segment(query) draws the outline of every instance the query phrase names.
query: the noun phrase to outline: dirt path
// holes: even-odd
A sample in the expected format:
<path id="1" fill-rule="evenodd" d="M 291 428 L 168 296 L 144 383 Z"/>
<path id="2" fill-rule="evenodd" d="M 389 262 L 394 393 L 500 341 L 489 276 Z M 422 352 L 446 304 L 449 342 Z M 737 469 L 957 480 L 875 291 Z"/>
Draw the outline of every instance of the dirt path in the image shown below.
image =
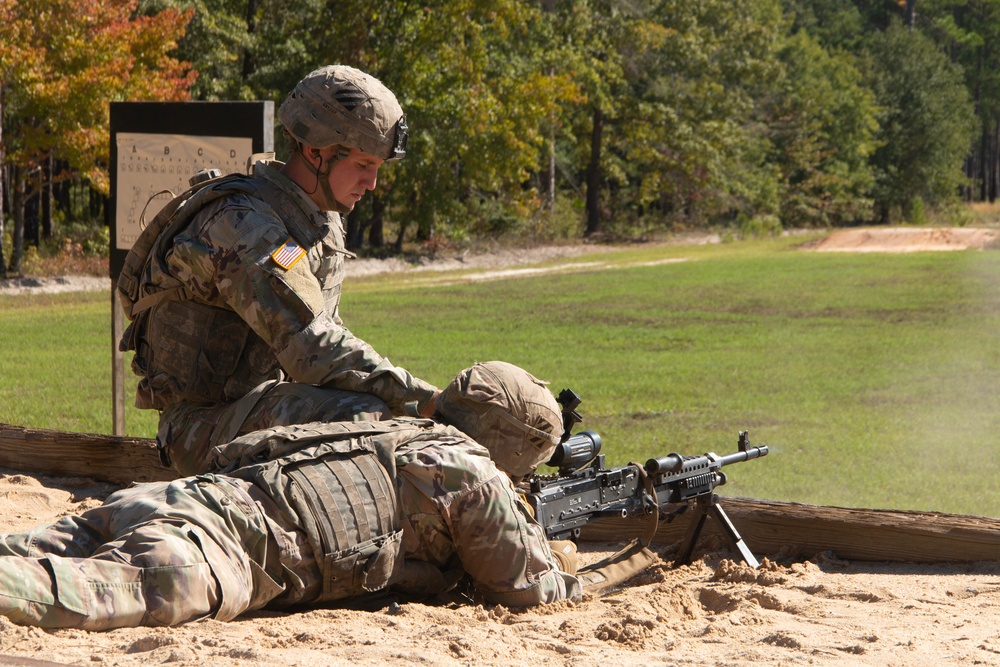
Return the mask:
<path id="1" fill-rule="evenodd" d="M 947 251 L 975 249 L 982 249 L 994 245 L 1000 237 L 1000 230 L 979 228 L 865 228 L 837 230 L 818 242 L 809 246 L 812 250 L 823 252 L 892 252 Z"/>
<path id="2" fill-rule="evenodd" d="M 362 276 L 385 273 L 412 273 L 466 269 L 482 269 L 481 273 L 471 276 L 468 280 L 491 280 L 514 276 L 535 275 L 547 271 L 542 269 L 520 269 L 516 267 L 560 258 L 579 257 L 608 250 L 609 246 L 577 244 L 456 255 L 434 259 L 428 258 L 415 263 L 398 258 L 381 259 L 362 259 L 346 263 L 348 276 Z M 838 230 L 803 248 L 821 252 L 902 252 L 980 249 L 1000 243 L 1000 230 L 976 228 L 893 228 L 863 228 Z M 110 278 L 91 276 L 60 276 L 56 277 L 0 280 L 0 295 L 110 290 Z M 700 244 L 721 242 L 714 234 L 693 234 L 676 238 L 670 244 Z M 599 267 L 591 263 L 586 266 L 589 271 Z M 573 270 L 570 266 L 559 270 Z"/>

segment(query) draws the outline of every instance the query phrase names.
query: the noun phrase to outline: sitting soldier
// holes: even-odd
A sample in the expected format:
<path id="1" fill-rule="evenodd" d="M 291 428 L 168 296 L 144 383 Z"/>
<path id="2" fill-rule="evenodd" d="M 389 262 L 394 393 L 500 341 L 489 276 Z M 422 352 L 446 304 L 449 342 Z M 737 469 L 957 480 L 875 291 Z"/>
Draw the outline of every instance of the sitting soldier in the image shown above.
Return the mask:
<path id="1" fill-rule="evenodd" d="M 120 344 L 122 351 L 135 350 L 131 365 L 139 378 L 135 406 L 160 411 L 157 443 L 163 463 L 185 476 L 204 472 L 210 448 L 247 433 L 274 426 L 317 421 L 377 420 L 402 415 L 432 415 L 437 388 L 392 364 L 346 327 L 339 307 L 345 268 L 344 218 L 369 191 L 375 190 L 380 167 L 404 158 L 408 126 L 396 96 L 375 77 L 346 65 L 320 67 L 303 78 L 276 111 L 291 149 L 287 162 L 256 160 L 249 175 L 232 174 L 215 179 L 172 200 L 132 247 L 116 286 L 131 323 Z"/>
<path id="2" fill-rule="evenodd" d="M 277 609 L 349 599 L 383 589 L 430 593 L 443 591 L 461 575 L 468 575 L 476 595 L 487 601 L 515 607 L 581 599 L 581 585 L 565 553 L 554 555 L 541 529 L 518 496 L 510 478 L 527 475 L 548 458 L 560 440 L 562 421 L 559 405 L 544 384 L 526 372 L 505 362 L 489 362 L 465 370 L 441 393 L 437 405 L 439 421 L 407 418 L 378 422 L 316 423 L 276 427 L 248 434 L 214 450 L 215 472 L 168 482 L 135 485 L 114 494 L 101 506 L 26 533 L 0 536 L 0 614 L 27 625 L 104 630 L 118 627 L 173 625 L 208 616 L 228 621 L 247 611 L 264 608 Z"/>

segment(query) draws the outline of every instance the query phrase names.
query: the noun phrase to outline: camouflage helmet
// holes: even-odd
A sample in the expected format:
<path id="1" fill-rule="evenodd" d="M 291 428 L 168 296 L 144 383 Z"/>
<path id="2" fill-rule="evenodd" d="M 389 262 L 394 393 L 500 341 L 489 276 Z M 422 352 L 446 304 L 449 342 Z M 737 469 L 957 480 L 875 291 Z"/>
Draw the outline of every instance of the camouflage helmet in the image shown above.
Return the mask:
<path id="1" fill-rule="evenodd" d="M 337 145 L 358 149 L 387 161 L 401 160 L 405 155 L 407 128 L 403 112 L 394 94 L 377 79 L 357 69 L 347 66 L 324 66 L 312 72 L 300 81 L 279 108 L 277 116 L 284 128 L 296 140 L 311 147 L 322 148 Z"/>
<path id="2" fill-rule="evenodd" d="M 506 362 L 492 361 L 477 364 L 461 372 L 441 393 L 437 400 L 437 412 L 448 422 L 460 429 L 490 451 L 491 457 L 497 467 L 516 479 L 530 474 L 541 464 L 548 460 L 561 438 L 562 419 L 560 406 L 544 383 L 522 369 Z"/>

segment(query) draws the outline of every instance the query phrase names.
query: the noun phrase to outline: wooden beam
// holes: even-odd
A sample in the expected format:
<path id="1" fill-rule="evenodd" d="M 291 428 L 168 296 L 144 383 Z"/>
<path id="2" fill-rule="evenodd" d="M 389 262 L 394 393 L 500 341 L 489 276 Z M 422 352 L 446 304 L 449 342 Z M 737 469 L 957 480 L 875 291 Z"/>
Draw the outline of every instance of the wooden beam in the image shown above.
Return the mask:
<path id="1" fill-rule="evenodd" d="M 720 497 L 720 503 L 755 556 L 810 557 L 828 550 L 844 560 L 915 562 L 964 562 L 1000 560 L 1000 519 L 939 513 L 821 506 L 762 500 Z M 132 483 L 173 479 L 177 474 L 161 465 L 152 439 L 32 429 L 0 424 L 0 467 L 44 475 L 84 477 L 124 485 Z M 642 534 L 643 522 L 636 520 L 604 519 L 584 528 L 582 540 L 623 542 Z M 654 541 L 671 545 L 683 539 L 690 517 L 682 515 L 670 523 L 660 522 Z M 707 519 L 697 548 L 728 549 L 715 518 Z"/>
<path id="2" fill-rule="evenodd" d="M 720 503 L 752 552 L 759 558 L 766 555 L 783 554 L 792 557 L 809 557 L 828 550 L 844 560 L 912 562 L 964 562 L 1000 560 L 1000 519 L 942 513 L 819 506 L 795 503 L 720 497 Z M 618 520 L 598 521 L 585 528 L 582 538 L 589 541 L 620 541 L 638 536 L 643 528 L 640 520 Z M 690 519 L 683 515 L 670 523 L 660 522 L 654 541 L 667 544 L 680 542 L 684 538 Z M 696 552 L 705 547 L 729 549 L 715 518 L 709 518 L 704 525 Z"/>
<path id="3" fill-rule="evenodd" d="M 175 472 L 161 465 L 154 440 L 119 436 L 67 432 L 52 430 L 36 429 L 0 424 L 0 466 L 20 471 L 57 476 L 82 477 L 124 485 L 134 482 L 159 481 L 176 478 Z"/>

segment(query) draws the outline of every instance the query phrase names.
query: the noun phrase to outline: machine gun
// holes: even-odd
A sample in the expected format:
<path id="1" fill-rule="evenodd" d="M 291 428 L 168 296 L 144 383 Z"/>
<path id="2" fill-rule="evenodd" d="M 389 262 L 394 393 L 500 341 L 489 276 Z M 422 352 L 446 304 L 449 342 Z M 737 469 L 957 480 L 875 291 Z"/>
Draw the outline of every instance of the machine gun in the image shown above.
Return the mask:
<path id="1" fill-rule="evenodd" d="M 751 447 L 747 431 L 739 432 L 737 452 L 722 457 L 710 452 L 700 456 L 683 456 L 675 453 L 648 460 L 642 468 L 634 463 L 611 469 L 606 468 L 604 455 L 600 454 L 601 438 L 595 431 L 583 431 L 563 440 L 546 465 L 558 467 L 558 475 L 532 475 L 526 481 L 528 490 L 523 495 L 550 540 L 578 539 L 582 526 L 602 517 L 646 517 L 656 521 L 661 517 L 668 522 L 693 507 L 693 518 L 679 551 L 678 564 L 688 564 L 706 518 L 711 514 L 719 521 L 728 540 L 746 563 L 756 568 L 759 564 L 726 514 L 713 491 L 727 482 L 727 478 L 721 467 L 768 455 L 768 446 Z M 668 512 L 669 506 L 680 506 L 672 512 Z"/>

